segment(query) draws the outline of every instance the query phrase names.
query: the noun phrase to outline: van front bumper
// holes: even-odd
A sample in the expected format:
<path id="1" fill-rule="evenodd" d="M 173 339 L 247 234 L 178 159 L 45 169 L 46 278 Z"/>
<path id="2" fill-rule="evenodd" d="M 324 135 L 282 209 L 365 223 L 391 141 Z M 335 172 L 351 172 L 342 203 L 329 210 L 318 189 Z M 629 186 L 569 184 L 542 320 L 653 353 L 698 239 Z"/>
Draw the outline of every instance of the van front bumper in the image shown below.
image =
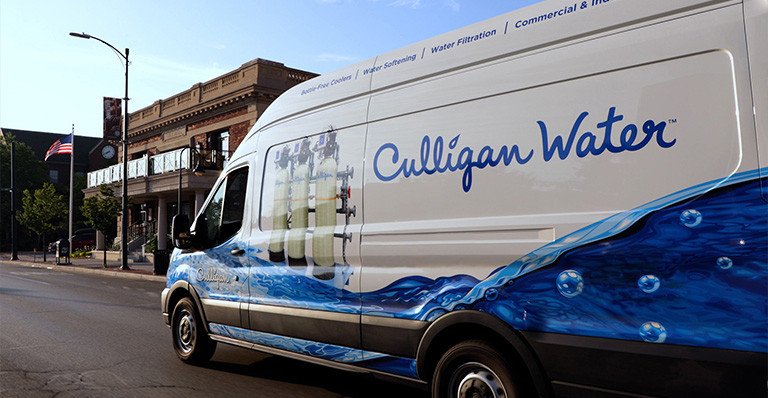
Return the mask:
<path id="1" fill-rule="evenodd" d="M 164 321 L 166 325 L 170 326 L 170 319 L 168 305 L 168 295 L 170 291 L 170 289 L 166 288 L 164 288 L 161 294 L 161 308 Z"/>

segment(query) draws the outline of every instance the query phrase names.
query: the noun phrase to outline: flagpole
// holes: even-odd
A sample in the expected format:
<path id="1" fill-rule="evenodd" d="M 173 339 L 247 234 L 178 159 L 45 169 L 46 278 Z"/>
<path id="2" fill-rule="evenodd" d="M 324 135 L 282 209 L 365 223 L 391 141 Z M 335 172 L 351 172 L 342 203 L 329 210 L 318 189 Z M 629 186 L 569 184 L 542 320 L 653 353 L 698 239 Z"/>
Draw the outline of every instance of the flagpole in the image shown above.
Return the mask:
<path id="1" fill-rule="evenodd" d="M 70 248 L 70 254 L 72 249 L 71 242 L 71 238 L 73 235 L 73 216 L 74 212 L 73 201 L 73 190 L 74 168 L 75 141 L 74 134 L 74 124 L 72 124 L 72 149 L 70 155 L 70 177 L 69 200 L 69 217 L 68 222 L 69 234 L 67 238 Z"/>

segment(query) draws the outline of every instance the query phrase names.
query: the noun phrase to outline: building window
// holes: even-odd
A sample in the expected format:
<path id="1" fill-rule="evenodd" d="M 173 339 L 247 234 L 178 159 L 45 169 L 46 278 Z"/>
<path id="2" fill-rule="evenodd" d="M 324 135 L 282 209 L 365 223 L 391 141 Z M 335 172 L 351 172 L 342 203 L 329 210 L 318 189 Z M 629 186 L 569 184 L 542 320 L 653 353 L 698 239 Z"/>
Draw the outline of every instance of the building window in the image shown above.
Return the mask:
<path id="1" fill-rule="evenodd" d="M 145 155 L 149 153 L 148 152 L 147 150 L 142 150 L 144 151 L 140 151 L 134 152 L 135 153 L 129 155 L 129 157 L 131 160 L 140 159 Z"/>
<path id="2" fill-rule="evenodd" d="M 223 131 L 216 131 L 207 133 L 206 140 L 206 148 L 210 153 L 210 158 L 207 160 L 212 163 L 209 167 L 219 169 L 225 167 L 230 156 L 229 149 L 229 133 L 228 129 Z"/>
<path id="3" fill-rule="evenodd" d="M 57 170 L 49 170 L 49 178 L 51 182 L 51 183 L 56 184 L 59 182 L 59 171 Z"/>
<path id="4" fill-rule="evenodd" d="M 229 131 L 225 131 L 220 134 L 220 146 L 221 147 L 217 148 L 222 154 L 224 161 L 227 161 L 229 158 Z"/>

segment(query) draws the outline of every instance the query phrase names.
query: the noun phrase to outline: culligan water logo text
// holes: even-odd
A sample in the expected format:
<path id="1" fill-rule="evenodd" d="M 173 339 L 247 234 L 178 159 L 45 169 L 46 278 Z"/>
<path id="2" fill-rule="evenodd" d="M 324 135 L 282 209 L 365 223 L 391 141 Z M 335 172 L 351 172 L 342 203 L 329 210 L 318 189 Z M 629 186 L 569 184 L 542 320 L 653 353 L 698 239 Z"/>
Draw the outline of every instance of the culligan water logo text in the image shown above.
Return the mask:
<path id="1" fill-rule="evenodd" d="M 390 181 L 400 177 L 407 178 L 436 174 L 462 172 L 462 187 L 464 192 L 471 191 L 473 170 L 502 165 L 509 166 L 513 163 L 524 166 L 536 156 L 536 149 L 521 149 L 518 144 L 500 146 L 496 148 L 486 145 L 477 150 L 469 146 L 460 146 L 461 133 L 452 138 L 446 146 L 444 137 L 438 136 L 433 139 L 427 134 L 422 139 L 418 157 L 401 157 L 400 150 L 395 143 L 386 143 L 380 146 L 374 155 L 373 164 L 374 173 L 380 181 Z M 590 112 L 585 111 L 580 114 L 573 123 L 570 134 L 559 134 L 550 132 L 544 121 L 537 121 L 541 139 L 541 157 L 544 162 L 549 162 L 556 157 L 563 161 L 574 155 L 580 158 L 591 156 L 600 156 L 606 152 L 615 153 L 639 151 L 654 141 L 660 148 L 669 148 L 675 145 L 676 139 L 667 140 L 664 135 L 668 122 L 649 119 L 640 125 L 629 122 L 622 127 L 618 123 L 625 119 L 623 115 L 616 113 L 616 107 L 611 107 L 605 120 L 598 122 L 594 133 L 582 127 Z"/>

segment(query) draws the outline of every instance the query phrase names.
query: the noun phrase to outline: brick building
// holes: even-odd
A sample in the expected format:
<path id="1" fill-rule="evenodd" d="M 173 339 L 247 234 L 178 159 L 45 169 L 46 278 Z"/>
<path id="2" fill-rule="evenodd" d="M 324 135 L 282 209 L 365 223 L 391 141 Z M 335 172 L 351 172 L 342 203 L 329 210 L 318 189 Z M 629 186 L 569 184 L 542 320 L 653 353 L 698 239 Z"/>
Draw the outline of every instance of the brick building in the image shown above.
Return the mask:
<path id="1" fill-rule="evenodd" d="M 281 63 L 260 59 L 256 59 L 243 64 L 240 68 L 206 82 L 195 84 L 189 89 L 129 114 L 128 149 L 128 194 L 132 201 L 129 210 L 129 251 L 137 251 L 145 240 L 154 235 L 164 237 L 168 233 L 171 219 L 178 209 L 179 176 L 181 175 L 181 212 L 189 215 L 196 214 L 227 160 L 268 105 L 288 88 L 316 76 L 316 74 L 287 67 Z M 88 173 L 88 188 L 84 190 L 86 196 L 97 194 L 99 185 L 114 184 L 115 194 L 120 195 L 121 168 L 121 164 Z M 205 174 L 198 177 L 192 171 L 198 165 L 204 166 Z M 166 249 L 165 239 L 158 239 L 158 249 Z M 122 159 L 122 153 L 118 153 L 118 159 Z"/>

